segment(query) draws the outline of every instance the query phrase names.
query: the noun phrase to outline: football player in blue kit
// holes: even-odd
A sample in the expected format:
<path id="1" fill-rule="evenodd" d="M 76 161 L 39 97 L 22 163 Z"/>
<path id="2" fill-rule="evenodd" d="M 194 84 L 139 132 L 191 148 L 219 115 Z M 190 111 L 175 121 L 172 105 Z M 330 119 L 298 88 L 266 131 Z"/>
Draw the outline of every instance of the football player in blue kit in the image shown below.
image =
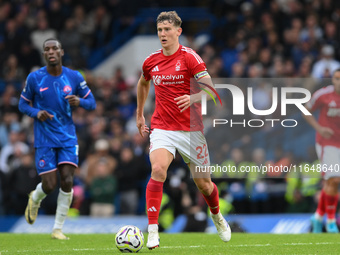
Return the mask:
<path id="1" fill-rule="evenodd" d="M 72 118 L 72 109 L 79 106 L 87 110 L 94 110 L 96 106 L 95 100 L 82 75 L 77 71 L 72 70 L 62 65 L 62 57 L 64 54 L 61 43 L 56 39 L 47 39 L 43 44 L 43 55 L 47 65 L 29 74 L 19 102 L 19 109 L 22 113 L 26 114 L 34 119 L 34 136 L 35 158 L 37 171 L 43 181 L 37 185 L 36 189 L 29 194 L 29 198 L 25 213 L 25 218 L 29 224 L 33 224 L 36 220 L 41 201 L 57 187 L 57 171 L 59 171 L 60 177 L 60 188 L 57 203 L 57 207 L 54 226 L 52 232 L 52 238 L 65 240 L 70 239 L 62 233 L 62 228 L 66 218 L 73 196 L 73 180 L 74 172 L 78 165 L 78 145 L 75 127 Z"/>

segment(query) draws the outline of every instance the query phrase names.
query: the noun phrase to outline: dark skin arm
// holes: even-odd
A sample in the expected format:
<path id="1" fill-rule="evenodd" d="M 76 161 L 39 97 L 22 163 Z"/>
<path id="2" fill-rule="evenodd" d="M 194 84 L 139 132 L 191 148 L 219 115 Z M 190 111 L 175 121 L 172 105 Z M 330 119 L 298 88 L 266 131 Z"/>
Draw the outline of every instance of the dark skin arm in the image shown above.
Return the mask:
<path id="1" fill-rule="evenodd" d="M 78 97 L 74 95 L 69 95 L 64 98 L 67 99 L 68 99 L 69 104 L 74 107 L 78 107 L 80 103 L 80 101 L 79 97 Z"/>
<path id="2" fill-rule="evenodd" d="M 48 119 L 52 120 L 54 116 L 55 115 L 49 114 L 46 110 L 42 110 L 38 112 L 37 117 L 40 121 L 46 121 Z M 79 106 L 80 102 L 80 98 L 74 95 L 69 95 L 65 97 L 68 101 L 71 106 L 75 107 Z"/>
<path id="3" fill-rule="evenodd" d="M 40 121 L 46 121 L 48 119 L 52 120 L 54 116 L 54 115 L 49 114 L 46 110 L 42 110 L 38 112 L 37 117 Z"/>

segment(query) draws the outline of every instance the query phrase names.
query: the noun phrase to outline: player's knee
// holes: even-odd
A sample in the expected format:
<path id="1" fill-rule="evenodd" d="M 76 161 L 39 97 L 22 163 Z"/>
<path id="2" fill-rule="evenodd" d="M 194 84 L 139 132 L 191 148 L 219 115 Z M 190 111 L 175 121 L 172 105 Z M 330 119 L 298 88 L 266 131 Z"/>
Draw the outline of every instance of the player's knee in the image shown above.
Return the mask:
<path id="1" fill-rule="evenodd" d="M 67 176 L 65 176 L 65 177 L 61 179 L 61 186 L 62 190 L 66 191 L 67 192 L 71 191 L 73 184 L 73 176 L 71 175 Z"/>
<path id="2" fill-rule="evenodd" d="M 154 180 L 163 182 L 165 181 L 167 176 L 166 171 L 168 170 L 165 167 L 160 164 L 154 164 L 152 167 L 152 171 L 151 175 Z"/>
<path id="3" fill-rule="evenodd" d="M 44 192 L 47 194 L 51 193 L 56 187 L 57 185 L 57 180 L 51 179 L 47 179 L 49 180 L 44 180 L 43 183 L 43 187 L 42 187 Z"/>
<path id="4" fill-rule="evenodd" d="M 329 186 L 334 186 L 336 183 L 336 178 L 332 177 L 326 180 L 326 184 Z"/>

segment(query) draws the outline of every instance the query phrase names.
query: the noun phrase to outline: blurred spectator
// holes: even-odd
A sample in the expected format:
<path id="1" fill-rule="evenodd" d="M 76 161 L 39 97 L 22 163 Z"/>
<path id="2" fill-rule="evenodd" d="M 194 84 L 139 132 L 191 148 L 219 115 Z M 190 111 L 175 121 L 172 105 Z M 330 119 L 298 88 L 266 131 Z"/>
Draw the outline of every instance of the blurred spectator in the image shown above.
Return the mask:
<path id="1" fill-rule="evenodd" d="M 292 52 L 291 52 L 295 67 L 299 67 L 304 59 L 307 57 L 309 57 L 313 60 L 317 58 L 318 53 L 315 47 L 311 41 L 312 40 L 307 39 L 303 39 L 292 48 Z"/>
<path id="2" fill-rule="evenodd" d="M 23 34 L 20 33 L 18 29 L 17 22 L 14 18 L 7 20 L 5 29 L 5 33 L 6 47 L 8 51 L 8 52 L 13 54 L 19 49 L 20 49 L 21 42 L 24 38 L 23 39 Z"/>
<path id="3" fill-rule="evenodd" d="M 16 55 L 12 54 L 10 54 L 7 59 L 2 68 L 2 75 L 1 75 L 6 81 L 11 82 L 19 82 L 25 79 L 26 75 L 25 71 L 24 70 L 19 64 Z"/>
<path id="4" fill-rule="evenodd" d="M 73 17 L 75 21 L 76 27 L 78 31 L 81 35 L 85 45 L 89 48 L 91 47 L 92 43 L 92 38 L 91 36 L 94 31 L 96 25 L 92 22 L 90 17 L 86 15 L 86 13 L 83 5 L 77 5 L 74 9 L 73 13 Z"/>
<path id="5" fill-rule="evenodd" d="M 48 19 L 48 23 L 49 23 L 51 28 L 57 31 L 59 31 L 62 29 L 64 22 L 66 18 L 63 14 L 62 7 L 60 0 L 53 0 L 49 2 L 49 8 L 47 14 Z M 65 48 L 64 46 L 65 51 L 67 51 Z"/>
<path id="6" fill-rule="evenodd" d="M 99 104 L 97 102 L 97 106 L 96 110 L 90 113 L 87 113 L 86 118 L 87 118 L 86 122 L 90 124 L 87 131 L 84 137 L 83 138 L 85 142 L 86 149 L 88 152 L 91 148 L 92 149 L 91 145 L 95 144 L 96 141 L 100 139 L 104 136 L 106 135 L 105 132 L 107 124 L 107 120 L 103 117 L 99 117 L 101 116 L 97 113 L 100 108 Z"/>
<path id="7" fill-rule="evenodd" d="M 336 59 L 339 59 L 340 55 L 339 49 L 340 51 L 339 39 L 340 33 L 339 35 L 338 27 L 337 23 L 329 20 L 324 25 L 324 36 L 322 41 L 323 43 L 324 44 L 333 46 L 335 51 L 335 55 L 334 55 Z"/>
<path id="8" fill-rule="evenodd" d="M 261 172 L 257 172 L 253 171 L 255 172 L 250 172 L 247 178 L 246 186 L 250 196 L 250 213 L 270 213 L 270 207 L 268 202 L 269 198 L 268 190 L 267 181 Z M 266 153 L 264 149 L 260 148 L 255 148 L 252 152 L 252 161 L 248 165 L 252 167 L 255 166 L 261 169 L 261 167 L 266 165 Z"/>
<path id="9" fill-rule="evenodd" d="M 119 160 L 121 150 L 122 150 L 123 143 L 122 138 L 118 137 L 114 137 L 109 140 L 110 144 L 110 147 L 111 153 L 116 160 Z"/>
<path id="10" fill-rule="evenodd" d="M 126 121 L 132 117 L 133 117 L 136 108 L 136 104 L 132 100 L 131 94 L 127 91 L 121 91 L 119 97 L 119 104 L 118 108 L 119 116 L 125 121 Z"/>
<path id="11" fill-rule="evenodd" d="M 114 213 L 115 209 L 114 208 L 114 198 L 116 194 L 117 186 L 117 179 L 113 176 L 112 172 L 111 167 L 107 159 L 101 158 L 96 165 L 96 171 L 94 174 L 93 179 L 89 186 L 90 197 L 91 201 L 90 211 L 90 215 L 96 217 L 111 217 Z"/>
<path id="12" fill-rule="evenodd" d="M 7 48 L 5 42 L 4 36 L 0 34 L 0 66 L 3 66 L 5 62 L 8 57 L 9 53 Z"/>
<path id="13" fill-rule="evenodd" d="M 27 154 L 29 151 L 29 146 L 19 140 L 19 130 L 11 130 L 10 134 L 9 135 L 9 143 L 6 144 L 2 149 L 0 153 L 0 170 L 5 173 L 9 173 L 13 170 L 11 167 L 15 160 L 19 158 L 22 154 Z"/>
<path id="14" fill-rule="evenodd" d="M 266 110 L 271 108 L 272 104 L 272 88 L 264 81 L 263 81 L 258 84 L 258 85 L 253 91 L 252 99 L 253 107 L 258 110 Z"/>
<path id="15" fill-rule="evenodd" d="M 127 85 L 125 79 L 123 75 L 123 71 L 121 67 L 117 67 L 114 73 L 113 79 L 115 84 L 115 88 L 119 91 L 123 91 L 127 89 Z"/>
<path id="16" fill-rule="evenodd" d="M 0 126 L 0 148 L 4 147 L 5 145 L 9 143 L 9 135 L 12 129 L 13 130 L 19 130 L 20 128 L 20 124 L 19 124 L 17 116 L 13 113 L 9 112 L 4 112 L 4 113 L 1 119 Z"/>
<path id="17" fill-rule="evenodd" d="M 92 182 L 94 177 L 96 176 L 97 168 L 98 163 L 104 160 L 107 165 L 108 170 L 109 174 L 113 174 L 117 166 L 117 162 L 109 153 L 109 142 L 105 139 L 100 139 L 96 141 L 94 146 L 95 152 L 87 157 L 84 163 L 81 165 L 80 170 L 80 174 L 88 187 Z"/>
<path id="18" fill-rule="evenodd" d="M 267 172 L 267 181 L 270 205 L 271 205 L 271 213 L 280 213 L 284 212 L 287 204 L 285 197 L 285 195 L 287 184 L 286 180 L 285 180 L 287 173 L 283 171 L 276 171 L 272 170 Z M 284 151 L 280 144 L 275 149 L 275 159 L 272 161 L 268 161 L 267 164 L 273 166 L 281 167 L 285 166 L 289 167 L 291 163 L 294 165 L 296 163 L 292 153 Z"/>
<path id="19" fill-rule="evenodd" d="M 239 148 L 233 148 L 230 153 L 230 159 L 224 161 L 221 165 L 226 167 L 229 169 L 233 168 L 238 170 L 232 171 L 227 171 L 227 175 L 220 177 L 226 178 L 229 185 L 228 189 L 228 193 L 232 196 L 233 205 L 237 213 L 243 213 L 247 212 L 248 208 L 245 183 L 246 181 L 246 173 L 240 171 L 240 167 L 247 165 L 244 152 Z"/>
<path id="20" fill-rule="evenodd" d="M 104 110 L 107 114 L 108 116 L 106 117 L 113 117 L 111 116 L 114 115 L 109 113 L 117 106 L 118 101 L 116 97 L 119 97 L 114 93 L 115 89 L 110 86 L 104 86 L 104 87 L 100 89 L 100 93 L 98 96 L 103 104 Z"/>
<path id="21" fill-rule="evenodd" d="M 313 66 L 312 73 L 312 77 L 318 79 L 325 78 L 329 78 L 334 71 L 340 67 L 340 62 L 334 59 L 334 50 L 333 46 L 329 45 L 324 45 L 321 50 L 322 57 Z"/>
<path id="22" fill-rule="evenodd" d="M 8 182 L 11 186 L 10 191 L 7 195 L 8 202 L 7 205 L 7 213 L 14 214 L 23 215 L 25 211 L 27 200 L 27 195 L 31 190 L 35 188 L 38 183 L 40 182 L 40 178 L 37 173 L 35 169 L 34 160 L 34 156 L 27 151 L 21 155 L 19 159 L 20 163 L 12 170 L 8 177 Z"/>
<path id="23" fill-rule="evenodd" d="M 111 21 L 111 17 L 108 13 L 104 5 L 99 5 L 89 14 L 90 20 L 90 22 L 95 25 L 95 29 L 93 30 L 92 39 L 93 39 L 92 43 L 92 47 L 96 48 L 104 46 L 108 41 L 111 35 L 109 32 L 110 25 Z"/>
<path id="24" fill-rule="evenodd" d="M 82 58 L 81 54 L 82 40 L 81 35 L 77 29 L 76 27 L 75 20 L 71 18 L 67 18 L 69 19 L 66 19 L 64 28 L 61 31 L 59 35 L 60 40 L 63 46 L 65 54 L 64 57 L 64 61 L 66 65 L 70 65 L 74 67 L 75 68 L 84 67 L 85 65 L 84 61 Z"/>
<path id="25" fill-rule="evenodd" d="M 37 27 L 31 34 L 31 40 L 34 47 L 40 52 L 42 52 L 42 50 L 41 46 L 46 39 L 53 38 L 57 38 L 57 32 L 49 27 L 49 24 L 45 14 L 43 17 L 38 18 L 37 23 Z M 41 57 L 43 61 L 43 57 L 41 55 Z"/>
<path id="26" fill-rule="evenodd" d="M 323 34 L 322 30 L 318 24 L 318 18 L 316 14 L 315 13 L 311 13 L 313 14 L 310 14 L 306 17 L 305 26 L 302 30 L 300 34 L 300 38 L 301 40 L 305 40 L 308 39 L 313 41 L 314 40 L 318 41 L 322 39 Z"/>
<path id="27" fill-rule="evenodd" d="M 149 171 L 147 167 L 146 163 L 143 158 L 134 156 L 132 149 L 128 147 L 124 147 L 121 151 L 120 156 L 119 163 L 117 167 L 117 171 L 115 172 L 118 182 L 118 188 L 120 196 L 120 214 L 136 214 L 139 202 L 141 185 L 140 181 L 145 180 L 146 176 L 145 173 Z"/>
<path id="28" fill-rule="evenodd" d="M 271 56 L 271 52 L 269 48 L 262 48 L 259 54 L 259 61 L 261 64 L 263 68 L 263 77 L 268 77 L 268 71 L 272 63 L 270 62 L 272 61 Z"/>
<path id="29" fill-rule="evenodd" d="M 9 83 L 6 87 L 4 92 L 1 98 L 0 99 L 0 116 L 5 113 L 8 112 L 10 112 L 18 114 L 17 118 L 20 114 L 18 108 L 18 97 L 16 89 L 14 85 L 10 84 Z"/>
<path id="30" fill-rule="evenodd" d="M 20 59 L 20 63 L 24 69 L 25 73 L 25 75 L 29 74 L 32 70 L 33 67 L 38 67 L 40 68 L 42 66 L 40 52 L 42 52 L 34 48 L 33 47 L 29 39 L 23 41 L 19 52 L 18 53 L 18 59 Z"/>
<path id="31" fill-rule="evenodd" d="M 244 77 L 245 71 L 244 65 L 240 62 L 237 62 L 232 65 L 231 77 L 236 78 L 240 78 Z"/>

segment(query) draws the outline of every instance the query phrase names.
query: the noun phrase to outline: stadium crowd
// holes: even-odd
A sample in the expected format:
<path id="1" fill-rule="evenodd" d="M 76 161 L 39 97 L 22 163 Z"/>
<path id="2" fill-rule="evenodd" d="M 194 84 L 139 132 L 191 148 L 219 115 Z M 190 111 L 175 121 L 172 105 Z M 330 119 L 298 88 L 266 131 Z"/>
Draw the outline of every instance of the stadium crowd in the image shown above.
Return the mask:
<path id="1" fill-rule="evenodd" d="M 148 158 L 148 139 L 139 136 L 135 121 L 137 75 L 132 80 L 124 76 L 124 70 L 118 67 L 108 79 L 94 75 L 87 67 L 86 61 L 92 50 L 103 46 L 132 23 L 133 18 L 141 7 L 170 7 L 165 1 L 116 1 L 78 1 L 62 0 L 4 1 L 0 2 L 0 206 L 0 215 L 23 215 L 27 201 L 27 194 L 40 182 L 34 167 L 33 130 L 33 120 L 18 112 L 18 99 L 28 73 L 36 68 L 44 65 L 40 52 L 42 43 L 46 38 L 57 37 L 65 50 L 63 65 L 81 70 L 97 101 L 96 111 L 87 113 L 81 108 L 75 109 L 73 116 L 77 129 L 79 144 L 79 167 L 75 176 L 74 198 L 70 214 L 108 217 L 114 214 L 145 214 L 144 194 L 146 182 L 150 173 L 150 164 Z M 247 78 L 254 80 L 259 77 L 272 78 L 304 78 L 303 86 L 313 92 L 325 84 L 325 79 L 330 77 L 331 73 L 340 66 L 340 4 L 334 0 L 321 0 L 299 1 L 295 0 L 211 1 L 172 1 L 172 5 L 207 7 L 218 21 L 207 42 L 202 44 L 190 33 L 182 35 L 183 43 L 197 51 L 205 62 L 212 78 Z M 316 198 L 321 185 L 321 176 L 292 178 L 286 175 L 274 176 L 268 174 L 265 179 L 250 175 L 238 176 L 213 176 L 220 187 L 225 213 L 253 213 L 312 212 L 316 206 Z M 262 165 L 269 161 L 273 164 L 293 164 L 315 163 L 316 157 L 312 147 L 308 158 L 299 158 L 278 146 L 270 159 L 266 150 L 252 141 L 252 130 L 235 128 L 226 130 L 226 140 L 221 149 L 210 145 L 210 154 L 224 165 Z M 204 201 L 200 201 L 189 174 L 181 160 L 175 160 L 169 170 L 169 180 L 165 185 L 166 198 L 162 207 L 163 211 L 171 212 L 172 217 L 185 213 L 192 215 L 204 209 Z M 267 109 L 271 101 L 271 89 L 264 85 L 254 84 L 258 108 Z M 41 213 L 55 214 L 56 193 L 42 202 Z M 152 114 L 152 105 L 146 115 L 148 122 Z M 192 31 L 190 23 L 184 31 Z M 163 227 L 170 225 L 165 218 Z M 206 138 L 209 145 L 209 131 Z"/>

